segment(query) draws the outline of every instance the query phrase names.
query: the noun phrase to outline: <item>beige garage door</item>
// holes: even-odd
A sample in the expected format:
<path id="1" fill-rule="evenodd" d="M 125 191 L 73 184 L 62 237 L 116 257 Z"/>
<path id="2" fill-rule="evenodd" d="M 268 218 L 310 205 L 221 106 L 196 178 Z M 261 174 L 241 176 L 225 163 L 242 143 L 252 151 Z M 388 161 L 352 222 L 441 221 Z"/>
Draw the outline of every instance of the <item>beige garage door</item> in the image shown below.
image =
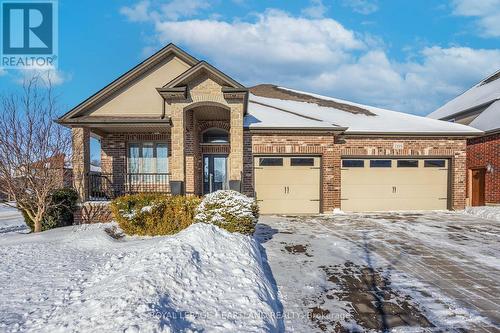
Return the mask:
<path id="1" fill-rule="evenodd" d="M 262 156 L 254 158 L 254 168 L 256 197 L 258 201 L 261 214 L 315 214 L 320 212 L 320 157 L 304 156 Z"/>
<path id="2" fill-rule="evenodd" d="M 341 173 L 341 210 L 354 212 L 371 211 L 416 210 L 443 210 L 448 208 L 448 171 L 449 161 L 445 159 L 385 159 L 343 159 Z"/>

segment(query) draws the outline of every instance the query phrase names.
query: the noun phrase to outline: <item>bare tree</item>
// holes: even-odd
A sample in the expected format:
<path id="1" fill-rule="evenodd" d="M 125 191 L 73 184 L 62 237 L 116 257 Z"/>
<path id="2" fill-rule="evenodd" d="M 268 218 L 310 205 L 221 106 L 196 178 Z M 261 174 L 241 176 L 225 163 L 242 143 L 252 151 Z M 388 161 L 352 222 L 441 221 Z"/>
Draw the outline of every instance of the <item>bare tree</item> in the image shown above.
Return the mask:
<path id="1" fill-rule="evenodd" d="M 21 93 L 15 94 L 7 94 L 0 96 L 0 178 L 3 183 L 0 189 L 8 196 L 15 201 L 18 207 L 25 212 L 34 223 L 34 232 L 42 231 L 42 220 L 45 213 L 56 205 L 51 200 L 51 195 L 54 190 L 61 187 L 61 169 L 64 168 L 65 158 L 69 158 L 71 143 L 69 131 L 54 122 L 56 111 L 56 103 L 49 75 L 38 74 L 24 80 Z"/>

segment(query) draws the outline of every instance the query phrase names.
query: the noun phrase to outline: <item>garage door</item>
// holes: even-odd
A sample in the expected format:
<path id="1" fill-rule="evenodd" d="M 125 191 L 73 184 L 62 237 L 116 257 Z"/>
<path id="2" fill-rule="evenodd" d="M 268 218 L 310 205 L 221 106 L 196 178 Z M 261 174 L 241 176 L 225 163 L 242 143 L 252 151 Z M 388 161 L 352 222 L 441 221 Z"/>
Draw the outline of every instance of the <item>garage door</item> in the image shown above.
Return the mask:
<path id="1" fill-rule="evenodd" d="M 363 211 L 417 210 L 436 210 L 448 208 L 448 171 L 449 161 L 444 159 L 342 159 L 341 180 L 341 210 L 358 212 Z"/>
<path id="2" fill-rule="evenodd" d="M 264 214 L 315 214 L 320 212 L 320 157 L 304 156 L 263 156 L 254 158 L 254 169 L 256 197 L 259 204 L 260 212 Z"/>

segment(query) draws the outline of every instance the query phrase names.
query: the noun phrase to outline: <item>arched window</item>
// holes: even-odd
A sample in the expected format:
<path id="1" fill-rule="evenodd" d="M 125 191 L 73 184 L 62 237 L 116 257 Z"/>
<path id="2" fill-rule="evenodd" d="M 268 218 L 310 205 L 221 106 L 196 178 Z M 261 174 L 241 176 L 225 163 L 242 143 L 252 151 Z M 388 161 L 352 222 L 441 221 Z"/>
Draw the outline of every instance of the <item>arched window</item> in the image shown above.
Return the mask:
<path id="1" fill-rule="evenodd" d="M 205 143 L 211 143 L 218 144 L 229 143 L 229 134 L 226 130 L 218 128 L 212 128 L 203 132 L 202 137 L 202 142 Z"/>

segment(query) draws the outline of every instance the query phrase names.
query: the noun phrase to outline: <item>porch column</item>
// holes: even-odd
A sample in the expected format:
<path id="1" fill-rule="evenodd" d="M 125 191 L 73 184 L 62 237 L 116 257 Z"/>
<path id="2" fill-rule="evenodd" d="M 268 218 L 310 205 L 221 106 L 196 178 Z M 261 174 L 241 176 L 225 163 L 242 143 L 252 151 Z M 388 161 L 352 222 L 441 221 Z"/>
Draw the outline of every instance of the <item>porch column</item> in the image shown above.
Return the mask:
<path id="1" fill-rule="evenodd" d="M 171 133 L 171 151 L 170 176 L 172 191 L 173 194 L 180 194 L 179 191 L 183 194 L 185 185 L 185 167 L 184 169 L 185 159 L 184 145 L 185 139 L 185 118 L 183 106 L 173 103 L 171 106 L 171 120 L 172 124 Z"/>
<path id="2" fill-rule="evenodd" d="M 229 173 L 230 188 L 236 190 L 241 191 L 241 184 L 243 168 L 243 107 L 244 109 L 243 103 L 231 104 L 230 119 L 230 149 L 229 164 L 230 168 Z"/>
<path id="3" fill-rule="evenodd" d="M 88 179 L 88 175 L 90 171 L 90 132 L 89 128 L 81 127 L 72 128 L 72 146 L 73 154 L 72 158 L 73 176 L 73 185 L 79 196 L 80 202 L 86 202 L 89 198 Z"/>

